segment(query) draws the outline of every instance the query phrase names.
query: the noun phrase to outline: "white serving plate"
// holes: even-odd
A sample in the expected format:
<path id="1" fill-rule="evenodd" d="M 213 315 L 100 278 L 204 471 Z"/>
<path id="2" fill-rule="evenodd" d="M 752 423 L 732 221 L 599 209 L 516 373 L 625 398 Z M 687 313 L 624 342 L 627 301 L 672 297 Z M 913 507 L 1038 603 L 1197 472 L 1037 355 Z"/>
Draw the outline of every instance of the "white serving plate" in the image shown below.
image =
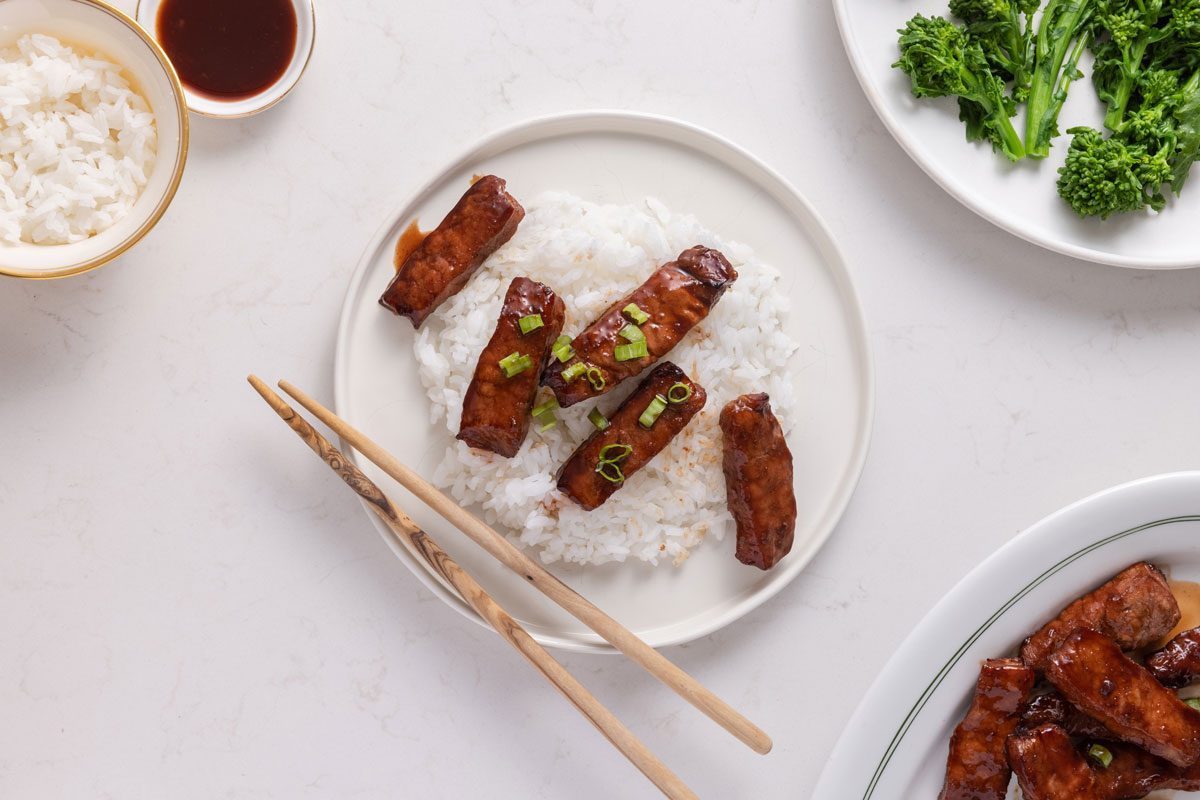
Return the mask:
<path id="1" fill-rule="evenodd" d="M 721 628 L 768 600 L 799 573 L 834 530 L 858 479 L 866 453 L 873 411 L 872 370 L 861 309 L 843 259 L 816 212 L 787 182 L 749 154 L 710 132 L 662 117 L 611 111 L 588 111 L 536 119 L 490 136 L 444 169 L 390 217 L 367 250 L 350 284 L 338 337 L 335 386 L 337 412 L 423 474 L 429 475 L 452 440 L 442 425 L 428 425 L 429 404 L 416 374 L 411 325 L 381 308 L 376 301 L 393 274 L 393 247 L 402 229 L 416 216 L 427 227 L 435 226 L 463 192 L 473 174 L 498 173 L 518 199 L 530 200 L 545 190 L 568 190 L 591 201 L 628 203 L 652 194 L 674 210 L 690 212 L 723 237 L 749 243 L 762 259 L 783 271 L 781 287 L 794 298 L 790 330 L 803 344 L 793 361 L 799 420 L 789 440 L 796 457 L 796 489 L 800 508 L 795 547 L 786 560 L 766 574 L 734 560 L 732 531 L 723 542 L 705 541 L 680 569 L 668 563 L 655 567 L 633 562 L 590 567 L 551 565 L 553 572 L 654 646 L 682 643 Z M 608 644 L 498 564 L 362 458 L 359 464 L 544 644 L 582 651 L 612 652 Z M 397 555 L 439 598 L 478 622 L 478 617 L 411 552 L 392 544 Z"/>
<path id="2" fill-rule="evenodd" d="M 1001 548 L 955 586 L 906 639 L 866 695 L 835 748 L 817 786 L 813 800 L 897 800 L 901 798 L 936 797 L 942 787 L 949 736 L 967 708 L 982 659 L 1014 654 L 1023 638 L 1054 616 L 1062 607 L 1134 562 L 1146 560 L 1165 568 L 1174 579 L 1200 580 L 1200 471 L 1150 477 L 1101 492 L 1047 517 Z M 1161 792 L 1155 798 L 1186 797 L 1185 793 Z"/>
<path id="3" fill-rule="evenodd" d="M 1039 163 L 1027 159 L 1014 166 L 990 151 L 990 145 L 966 142 L 953 99 L 921 100 L 911 97 L 909 77 L 890 66 L 898 56 L 896 32 L 916 13 L 948 17 L 947 0 L 832 0 L 849 59 L 872 105 L 900 145 L 936 182 L 968 208 L 1019 237 L 1055 251 L 1086 260 L 1125 267 L 1164 269 L 1193 267 L 1200 264 L 1200 228 L 1194 223 L 1200 214 L 1200 174 L 1194 174 L 1182 197 L 1172 201 L 1162 215 L 1140 214 L 1119 215 L 1106 221 L 1080 219 L 1057 195 L 1055 181 L 1071 137 L 1064 135 L 1055 140 L 1050 157 Z M 1074 125 L 1099 126 L 1104 114 L 1090 82 L 1090 54 L 1081 65 L 1086 76 L 1073 84 L 1059 121 L 1063 131 Z M 1022 114 L 1013 120 L 1019 132 L 1025 130 Z"/>

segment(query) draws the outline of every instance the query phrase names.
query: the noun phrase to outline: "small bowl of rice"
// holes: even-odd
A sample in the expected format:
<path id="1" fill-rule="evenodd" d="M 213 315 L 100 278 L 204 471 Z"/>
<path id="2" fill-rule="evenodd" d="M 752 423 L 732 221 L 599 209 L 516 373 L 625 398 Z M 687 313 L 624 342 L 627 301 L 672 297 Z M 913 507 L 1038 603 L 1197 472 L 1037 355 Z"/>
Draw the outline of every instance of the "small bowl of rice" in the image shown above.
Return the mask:
<path id="1" fill-rule="evenodd" d="M 188 113 L 180 80 L 160 47 L 128 16 L 99 0 L 0 0 L 0 274 L 37 280 L 79 274 L 114 260 L 141 240 L 163 216 L 181 181 L 188 148 Z"/>

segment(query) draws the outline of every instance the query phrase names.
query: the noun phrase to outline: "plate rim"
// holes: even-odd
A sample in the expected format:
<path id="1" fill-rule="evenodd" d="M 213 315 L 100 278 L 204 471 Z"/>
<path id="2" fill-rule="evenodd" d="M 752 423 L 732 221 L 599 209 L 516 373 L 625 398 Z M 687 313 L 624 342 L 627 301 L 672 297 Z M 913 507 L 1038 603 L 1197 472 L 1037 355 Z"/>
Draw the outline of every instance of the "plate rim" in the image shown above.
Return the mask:
<path id="1" fill-rule="evenodd" d="M 848 755 L 860 729 L 876 727 L 869 711 L 879 705 L 879 699 L 895 690 L 897 683 L 920 686 L 927 676 L 929 683 L 906 708 L 903 718 L 881 726 L 895 731 L 876 759 L 875 743 L 871 742 L 870 761 L 875 762 L 869 783 L 863 789 L 861 800 L 873 800 L 878 783 L 907 732 L 946 678 L 978 638 L 1029 592 L 1075 561 L 1113 542 L 1163 525 L 1184 522 L 1200 522 L 1200 503 L 1195 513 L 1161 516 L 1154 512 L 1144 515 L 1149 519 L 1116 532 L 1091 534 L 1086 537 L 1076 537 L 1078 546 L 1041 570 L 1006 600 L 997 596 L 997 609 L 988 616 L 964 639 L 936 672 L 928 673 L 924 670 L 915 680 L 908 663 L 929 631 L 936 628 L 950 609 L 961 606 L 979 584 L 1014 555 L 1036 547 L 1068 519 L 1083 515 L 1102 503 L 1123 502 L 1175 484 L 1194 493 L 1200 488 L 1200 471 L 1177 471 L 1141 478 L 1104 489 L 1073 502 L 1047 515 L 998 548 L 976 565 L 962 578 L 921 618 L 888 659 L 855 709 L 829 756 L 814 789 L 813 800 L 845 796 L 844 787 L 829 786 L 838 776 L 836 768 Z M 1071 541 L 1065 533 L 1060 538 Z"/>
<path id="2" fill-rule="evenodd" d="M 335 412 L 343 416 L 348 400 L 347 372 L 349 331 L 355 304 L 372 262 L 372 257 L 386 241 L 397 219 L 410 217 L 423 198 L 448 177 L 511 138 L 523 135 L 536 139 L 538 129 L 573 124 L 591 123 L 595 132 L 614 131 L 629 133 L 627 125 L 645 126 L 638 134 L 653 136 L 649 129 L 660 129 L 656 138 L 678 141 L 660 133 L 672 129 L 699 138 L 751 164 L 804 209 L 808 219 L 797 219 L 818 249 L 845 301 L 846 321 L 862 360 L 861 374 L 863 407 L 856 429 L 857 440 L 845 478 L 833 498 L 827 524 L 817 530 L 806 557 L 789 568 L 790 574 L 739 602 L 707 622 L 681 634 L 657 638 L 642 634 L 642 638 L 656 648 L 686 644 L 730 625 L 771 599 L 800 574 L 827 542 L 840 523 L 862 477 L 873 434 L 876 399 L 875 366 L 863 305 L 847 259 L 826 223 L 810 201 L 788 179 L 753 154 L 723 136 L 701 126 L 665 115 L 620 109 L 598 108 L 574 110 L 537 115 L 502 127 L 479 138 L 439 168 L 399 205 L 391 207 L 359 258 L 344 296 L 337 327 L 333 369 Z M 371 512 L 368 504 L 359 500 L 366 514 L 391 550 L 420 581 L 443 602 L 487 630 L 495 632 L 458 594 L 442 583 L 410 549 L 395 542 Z M 529 627 L 529 633 L 542 645 L 572 652 L 614 654 L 618 651 L 605 641 L 581 641 Z M 343 439 L 342 448 L 357 466 L 364 466 L 364 458 Z"/>
<path id="3" fill-rule="evenodd" d="M 1188 260 L 1124 256 L 1098 249 L 1077 245 L 1024 231 L 1008 216 L 983 206 L 952 176 L 942 174 L 924 159 L 915 142 L 900 122 L 886 107 L 882 94 L 869 79 L 870 69 L 864 54 L 858 47 L 849 19 L 849 4 L 855 0 L 832 0 L 837 24 L 845 53 L 859 84 L 877 116 L 884 124 L 893 138 L 913 161 L 939 186 L 961 204 L 979 216 L 1020 239 L 1054 252 L 1092 263 L 1131 269 L 1154 270 L 1180 270 L 1200 267 L 1200 256 Z"/>

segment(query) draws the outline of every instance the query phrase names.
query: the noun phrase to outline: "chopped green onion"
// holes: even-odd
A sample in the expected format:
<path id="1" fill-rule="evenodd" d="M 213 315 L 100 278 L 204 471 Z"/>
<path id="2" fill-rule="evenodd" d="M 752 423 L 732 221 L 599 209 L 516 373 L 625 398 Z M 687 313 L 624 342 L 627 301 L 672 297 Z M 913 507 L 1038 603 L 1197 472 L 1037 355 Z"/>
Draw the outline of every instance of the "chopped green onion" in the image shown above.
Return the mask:
<path id="1" fill-rule="evenodd" d="M 518 322 L 522 334 L 528 334 L 535 330 L 544 327 L 544 323 L 540 314 L 534 314 L 521 317 Z"/>
<path id="2" fill-rule="evenodd" d="M 529 355 L 522 354 L 518 352 L 514 352 L 500 360 L 499 365 L 504 372 L 507 378 L 511 378 L 532 367 L 533 363 Z"/>
<path id="3" fill-rule="evenodd" d="M 574 351 L 571 345 L 571 338 L 565 335 L 562 335 L 557 338 L 552 347 L 552 355 L 560 362 L 564 363 L 570 360 L 574 355 Z"/>
<path id="4" fill-rule="evenodd" d="M 599 454 L 599 459 L 601 463 L 608 462 L 615 463 L 623 460 L 631 454 L 633 450 L 632 445 L 622 444 L 610 444 L 603 447 Z"/>
<path id="5" fill-rule="evenodd" d="M 1087 755 L 1106 769 L 1110 765 L 1113 759 L 1113 755 L 1111 751 L 1103 745 L 1097 744 L 1091 744 L 1087 749 Z"/>
<path id="6" fill-rule="evenodd" d="M 649 315 L 633 302 L 624 307 L 623 312 L 628 318 L 638 325 L 642 325 L 649 319 Z"/>
<path id="7" fill-rule="evenodd" d="M 675 404 L 679 404 L 685 402 L 690 399 L 693 393 L 693 389 L 687 384 L 681 382 L 677 382 L 670 387 L 667 393 L 667 398 L 670 403 Z"/>
<path id="8" fill-rule="evenodd" d="M 553 395 L 546 400 L 532 409 L 531 416 L 537 418 L 547 413 L 551 413 L 560 406 Z"/>
<path id="9" fill-rule="evenodd" d="M 639 424 L 646 428 L 652 427 L 668 404 L 667 399 L 660 394 L 656 394 L 654 398 L 641 415 L 638 420 Z"/>
<path id="10" fill-rule="evenodd" d="M 614 356 L 616 361 L 621 362 L 647 357 L 649 355 L 646 340 L 617 345 L 614 350 Z"/>
<path id="11" fill-rule="evenodd" d="M 597 391 L 603 390 L 606 384 L 606 381 L 603 374 L 599 368 L 594 366 L 587 366 L 586 372 L 587 377 L 593 388 Z"/>
<path id="12" fill-rule="evenodd" d="M 1192 698 L 1188 698 L 1184 700 L 1184 703 L 1197 710 L 1200 710 L 1200 698 L 1194 697 Z"/>
<path id="13" fill-rule="evenodd" d="M 597 406 L 589 412 L 588 417 L 589 421 L 600 431 L 607 429 L 610 425 L 609 421 L 600 410 Z"/>
<path id="14" fill-rule="evenodd" d="M 576 362 L 563 369 L 561 375 L 563 379 L 568 382 L 574 380 L 582 375 L 586 372 L 588 367 L 584 362 Z"/>
<path id="15" fill-rule="evenodd" d="M 618 463 L 630 455 L 633 450 L 632 446 L 624 444 L 610 444 L 603 447 L 600 452 L 598 464 L 595 471 L 605 479 L 613 483 L 621 483 L 626 479 Z"/>
<path id="16" fill-rule="evenodd" d="M 626 324 L 618 333 L 620 337 L 629 342 L 634 342 L 645 341 L 645 334 L 637 326 L 630 324 Z"/>
<path id="17" fill-rule="evenodd" d="M 557 421 L 551 413 L 545 419 L 539 418 L 539 432 L 545 432 L 557 426 Z"/>
<path id="18" fill-rule="evenodd" d="M 621 469 L 616 462 L 604 461 L 599 464 L 595 471 L 605 479 L 612 483 L 620 484 L 624 482 L 625 478 Z"/>

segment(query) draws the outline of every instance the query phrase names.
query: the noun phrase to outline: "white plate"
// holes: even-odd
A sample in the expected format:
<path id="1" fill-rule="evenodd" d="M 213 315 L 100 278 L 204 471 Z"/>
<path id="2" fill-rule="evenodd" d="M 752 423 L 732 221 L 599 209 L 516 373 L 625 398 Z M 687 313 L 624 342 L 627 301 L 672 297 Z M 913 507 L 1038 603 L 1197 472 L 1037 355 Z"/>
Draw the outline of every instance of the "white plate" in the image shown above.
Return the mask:
<path id="1" fill-rule="evenodd" d="M 1092 261 L 1126 267 L 1162 269 L 1193 267 L 1200 264 L 1200 228 L 1194 224 L 1200 212 L 1200 175 L 1195 175 L 1184 193 L 1156 218 L 1149 214 L 1120 215 L 1105 221 L 1080 219 L 1058 196 L 1054 183 L 1071 137 L 1064 135 L 1056 139 L 1049 158 L 1040 163 L 1027 159 L 1015 166 L 990 151 L 989 145 L 966 142 L 953 99 L 917 100 L 911 96 L 909 77 L 889 66 L 898 58 L 897 32 L 915 13 L 948 16 L 947 0 L 834 0 L 834 7 L 847 53 L 870 102 L 901 146 L 937 182 L 964 205 L 1013 234 L 1057 252 Z M 1060 130 L 1083 124 L 1099 127 L 1103 115 L 1090 80 L 1090 61 L 1084 61 L 1085 78 L 1073 84 L 1060 119 Z M 1014 123 L 1023 133 L 1024 121 L 1019 114 Z"/>
<path id="2" fill-rule="evenodd" d="M 897 800 L 901 798 L 936 797 L 943 782 L 949 735 L 966 710 L 982 659 L 1013 654 L 1023 638 L 1046 622 L 1065 605 L 1136 561 L 1147 560 L 1167 569 L 1173 578 L 1200 581 L 1200 471 L 1151 477 L 1101 492 L 1049 516 L 997 551 L 959 583 L 917 627 L 891 659 L 854 714 L 819 781 L 813 800 Z M 1173 793 L 1164 792 L 1154 797 L 1172 798 Z"/>
<path id="3" fill-rule="evenodd" d="M 490 136 L 441 172 L 391 217 L 368 248 L 352 280 L 343 311 L 336 356 L 336 405 L 338 413 L 427 476 L 452 442 L 442 426 L 428 425 L 429 405 L 416 374 L 411 325 L 380 308 L 376 301 L 393 273 L 392 250 L 402 228 L 415 216 L 428 226 L 436 225 L 462 193 L 473 174 L 494 173 L 504 177 L 514 195 L 527 200 L 546 190 L 567 190 L 591 201 L 629 203 L 654 195 L 674 210 L 690 212 L 723 237 L 746 242 L 783 273 L 782 287 L 795 302 L 789 331 L 803 343 L 793 362 L 799 420 L 791 437 L 800 510 L 795 549 L 781 565 L 766 574 L 734 559 L 732 537 L 703 543 L 681 568 L 630 563 L 588 567 L 553 565 L 553 572 L 655 646 L 682 643 L 719 629 L 766 601 L 796 576 L 832 532 L 856 484 L 865 457 L 873 409 L 872 373 L 862 313 L 844 261 L 815 211 L 785 180 L 743 150 L 706 131 L 667 118 L 596 110 L 537 119 Z M 369 473 L 543 643 L 581 651 L 612 652 L 607 644 L 498 564 L 368 464 Z M 443 600 L 471 618 L 479 619 L 408 550 L 392 549 Z"/>

